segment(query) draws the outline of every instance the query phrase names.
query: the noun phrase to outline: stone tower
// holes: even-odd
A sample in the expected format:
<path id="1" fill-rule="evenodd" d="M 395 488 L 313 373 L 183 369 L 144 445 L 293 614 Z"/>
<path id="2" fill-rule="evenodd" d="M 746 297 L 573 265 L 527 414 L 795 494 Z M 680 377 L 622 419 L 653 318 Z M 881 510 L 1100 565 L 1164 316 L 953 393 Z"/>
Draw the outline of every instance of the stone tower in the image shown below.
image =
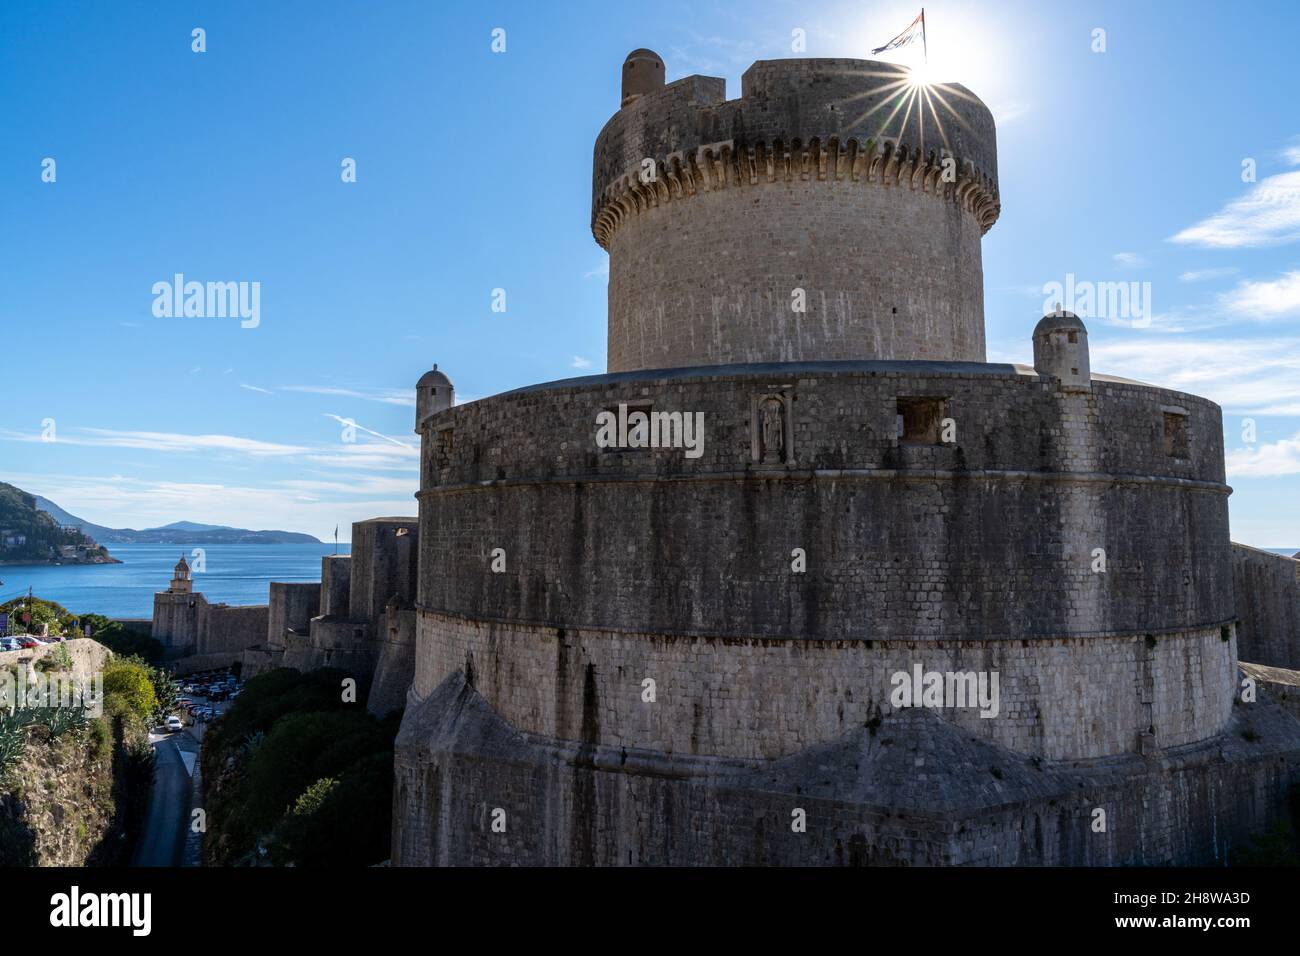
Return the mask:
<path id="1" fill-rule="evenodd" d="M 168 589 L 169 593 L 180 593 L 187 594 L 192 592 L 192 581 L 190 568 L 183 554 L 175 567 L 173 576 Z"/>
<path id="2" fill-rule="evenodd" d="M 693 76 L 661 85 L 654 54 L 637 50 L 624 66 L 623 106 L 599 134 L 594 155 L 593 233 L 610 254 L 609 373 L 534 385 L 438 410 L 422 392 L 416 417 L 422 446 L 414 677 L 395 751 L 393 864 L 1143 864 L 1218 860 L 1280 806 L 1300 770 L 1300 723 L 1254 748 L 1235 700 L 1236 654 L 1221 411 L 1207 399 L 1091 372 L 1082 320 L 1049 315 L 1034 333 L 1035 368 L 985 363 L 979 238 L 999 216 L 994 127 L 987 109 L 962 86 L 914 87 L 900 66 L 863 60 L 763 60 L 745 72 L 741 98 L 727 101 L 723 79 Z M 602 442 L 599 421 L 638 414 L 658 440 Z M 944 122 L 921 127 L 917 107 L 929 102 Z M 510 824 L 494 833 L 485 808 L 500 808 Z M 681 441 L 686 421 L 699 422 L 693 453 Z M 791 832 L 792 807 L 807 812 L 807 832 Z M 1107 808 L 1108 830 L 1092 829 L 1095 808 Z"/>
<path id="3" fill-rule="evenodd" d="M 645 49 L 639 49 L 629 54 L 625 61 L 623 69 L 621 107 L 626 107 L 643 95 L 663 87 L 665 80 L 665 66 L 663 60 L 655 52 Z"/>
<path id="4" fill-rule="evenodd" d="M 454 386 L 446 374 L 440 371 L 435 363 L 432 369 L 424 374 L 416 384 L 416 426 L 415 431 L 419 433 L 423 424 L 429 417 L 454 405 Z"/>
<path id="5" fill-rule="evenodd" d="M 964 87 L 921 88 L 904 67 L 875 61 L 828 59 L 760 61 L 743 74 L 741 98 L 727 101 L 722 79 L 694 76 L 663 85 L 663 61 L 649 50 L 637 50 L 625 62 L 622 106 L 595 141 L 592 230 L 610 256 L 608 371 L 684 366 L 785 361 L 896 359 L 985 360 L 981 239 L 999 215 L 995 128 L 989 109 Z"/>
<path id="6" fill-rule="evenodd" d="M 1074 312 L 1056 311 L 1043 317 L 1035 327 L 1032 338 L 1035 369 L 1044 380 L 1053 380 L 1068 388 L 1088 388 L 1091 380 L 1087 328 Z"/>

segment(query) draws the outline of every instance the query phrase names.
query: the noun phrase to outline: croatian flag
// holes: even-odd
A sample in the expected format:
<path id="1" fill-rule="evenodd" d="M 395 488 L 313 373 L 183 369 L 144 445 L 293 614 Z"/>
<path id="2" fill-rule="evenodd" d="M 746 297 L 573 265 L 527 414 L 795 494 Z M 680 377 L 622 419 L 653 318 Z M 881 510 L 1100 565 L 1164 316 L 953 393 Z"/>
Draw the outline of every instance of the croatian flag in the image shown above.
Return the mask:
<path id="1" fill-rule="evenodd" d="M 908 45 L 920 39 L 925 44 L 925 32 L 924 9 L 917 18 L 903 31 L 886 44 L 871 51 L 874 55 L 882 52 L 897 49 Z"/>

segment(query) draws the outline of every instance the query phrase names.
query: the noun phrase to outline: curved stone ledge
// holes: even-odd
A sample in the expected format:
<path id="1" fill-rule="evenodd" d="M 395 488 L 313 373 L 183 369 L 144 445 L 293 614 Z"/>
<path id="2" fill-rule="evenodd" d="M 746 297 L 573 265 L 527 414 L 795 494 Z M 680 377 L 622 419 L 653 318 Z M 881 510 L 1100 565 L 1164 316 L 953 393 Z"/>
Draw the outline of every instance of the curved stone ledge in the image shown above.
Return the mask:
<path id="1" fill-rule="evenodd" d="M 1132 635 L 1087 640 L 818 642 L 748 641 L 504 624 L 419 611 L 417 621 L 418 644 L 414 692 L 424 698 L 456 671 L 464 670 L 471 685 L 509 722 L 526 733 L 616 748 L 743 759 L 775 759 L 835 739 L 899 709 L 891 704 L 896 675 L 915 671 L 985 674 L 989 717 L 981 717 L 979 706 L 924 708 L 971 735 L 1022 754 L 1060 760 L 1088 759 L 1191 744 L 1219 733 L 1229 718 L 1235 674 L 1235 642 L 1213 627 L 1163 635 Z M 644 700 L 646 678 L 654 681 L 654 703 Z"/>
<path id="2" fill-rule="evenodd" d="M 441 485 L 415 492 L 418 499 L 497 488 L 616 482 L 639 483 L 660 483 L 750 481 L 862 480 L 915 481 L 1040 481 L 1052 483 L 1087 485 L 1100 484 L 1113 486 L 1132 485 L 1180 489 L 1230 496 L 1233 488 L 1223 483 L 1174 477 L 1077 472 L 990 470 L 960 471 L 919 468 L 913 469 L 803 469 L 788 467 L 783 469 L 761 468 L 739 471 L 702 471 L 693 473 L 666 475 L 654 473 L 619 475 L 590 474 L 582 475 L 563 475 L 541 478 L 491 479 L 454 485 Z"/>
<path id="3" fill-rule="evenodd" d="M 1098 630 L 1069 632 L 962 635 L 895 634 L 887 638 L 847 637 L 815 640 L 824 645 L 843 648 L 859 646 L 869 648 L 887 645 L 902 645 L 919 651 L 931 645 L 996 643 L 1008 641 L 1037 642 L 1083 641 L 1100 638 L 1158 637 L 1183 634 L 1192 631 L 1214 631 L 1222 633 L 1223 628 L 1234 628 L 1238 621 L 1227 619 L 1175 627 L 1152 628 L 1139 633 L 1132 630 Z M 651 630 L 593 622 L 564 622 L 503 617 L 477 613 L 465 614 L 450 608 L 418 606 L 417 610 L 441 617 L 463 621 L 468 624 L 489 624 L 513 627 L 564 629 L 575 628 L 579 630 L 653 639 L 708 639 L 729 643 L 779 646 L 783 644 L 809 642 L 810 638 L 802 635 L 723 632 L 703 630 L 681 631 Z"/>

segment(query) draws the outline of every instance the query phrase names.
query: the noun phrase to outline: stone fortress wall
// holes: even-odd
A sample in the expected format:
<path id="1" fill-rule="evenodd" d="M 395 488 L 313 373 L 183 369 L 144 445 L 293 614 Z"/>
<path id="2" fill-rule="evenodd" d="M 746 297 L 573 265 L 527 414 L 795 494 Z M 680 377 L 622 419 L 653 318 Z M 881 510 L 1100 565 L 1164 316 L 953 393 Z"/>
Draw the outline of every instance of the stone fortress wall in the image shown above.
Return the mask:
<path id="1" fill-rule="evenodd" d="M 377 686 L 367 706 L 378 715 L 403 706 L 414 668 L 414 612 L 418 531 L 416 518 L 375 518 L 353 524 L 352 555 L 323 555 L 320 583 L 270 583 L 268 605 L 246 606 L 210 605 L 201 593 L 169 591 L 155 594 L 154 634 L 168 650 L 169 666 L 181 673 L 228 667 L 238 662 L 244 678 L 283 666 L 304 671 L 332 666 L 351 673 L 363 690 Z"/>
<path id="2" fill-rule="evenodd" d="M 1282 818 L 1300 772 L 1299 674 L 1296 563 L 1230 544 L 1220 408 L 1198 397 L 1091 372 L 1085 324 L 1066 312 L 1045 316 L 1033 333 L 1034 368 L 985 364 L 979 238 L 999 216 L 995 137 L 989 112 L 964 88 L 948 88 L 954 121 L 939 139 L 885 109 L 904 87 L 897 66 L 856 60 L 758 62 L 745 74 L 741 99 L 726 101 L 723 80 L 695 76 L 664 86 L 662 60 L 643 50 L 628 58 L 622 108 L 599 135 L 594 158 L 593 234 L 610 253 L 610 374 L 550 382 L 455 407 L 451 381 L 435 366 L 415 387 L 421 452 L 420 516 L 356 523 L 351 556 L 324 557 L 320 586 L 273 584 L 257 645 L 243 652 L 246 674 L 276 666 L 345 668 L 369 686 L 372 713 L 407 707 L 396 745 L 393 864 L 626 864 L 1139 865 L 1230 861 L 1248 836 Z M 703 416 L 702 449 L 598 447 L 597 415 L 618 410 Z M 892 701 L 897 676 L 916 670 L 997 676 L 996 716 L 971 705 L 915 708 Z M 211 628 L 202 595 L 158 594 L 154 624 L 182 637 Z M 1262 687 L 1255 704 L 1237 694 L 1242 670 Z M 791 313 L 793 287 L 808 293 L 808 313 Z M 497 808 L 511 821 L 503 834 L 488 825 Z M 794 808 L 807 813 L 807 832 L 791 831 Z M 1099 806 L 1111 822 L 1103 834 L 1090 827 Z"/>
<path id="3" fill-rule="evenodd" d="M 256 636 L 259 642 L 266 635 L 270 613 L 270 605 L 242 605 L 210 604 L 201 593 L 158 592 L 155 596 L 152 636 L 163 644 L 169 659 L 175 660 L 190 656 L 221 657 L 238 654 L 249 645 L 250 636 Z"/>
<path id="4" fill-rule="evenodd" d="M 406 634 L 413 638 L 413 620 L 402 621 L 413 616 L 418 550 L 418 521 L 414 518 L 388 517 L 353 523 L 351 555 L 323 557 L 320 591 L 321 614 L 311 619 L 309 631 L 290 637 L 279 665 L 305 671 L 325 667 L 339 668 L 354 674 L 363 689 L 370 690 L 378 672 L 382 678 L 381 700 L 369 702 L 377 713 L 393 708 L 392 681 L 409 681 L 412 669 L 411 655 L 402 649 L 414 641 L 403 639 Z M 401 706 L 403 695 L 397 695 L 397 706 Z"/>
<path id="5" fill-rule="evenodd" d="M 953 121 L 927 141 L 887 106 L 904 90 L 898 67 L 865 61 L 799 60 L 754 64 L 734 102 L 718 78 L 692 77 L 664 86 L 662 60 L 642 49 L 625 62 L 622 108 L 599 135 L 594 154 L 592 232 L 610 254 L 609 374 L 549 383 L 452 408 L 449 380 L 435 369 L 416 386 L 422 460 L 415 674 L 396 748 L 393 864 L 1158 864 L 1230 860 L 1247 835 L 1285 816 L 1288 789 L 1300 779 L 1300 723 L 1268 698 L 1240 699 L 1221 418 L 1218 406 L 1197 397 L 1091 373 L 1084 322 L 1058 310 L 1034 328 L 1034 369 L 984 364 L 979 238 L 1000 214 L 992 117 L 967 90 L 946 87 Z M 703 451 L 599 448 L 596 416 L 623 406 L 645 413 L 703 414 Z M 999 677 L 999 712 L 983 719 L 978 707 L 894 705 L 895 676 L 917 669 Z M 796 287 L 808 294 L 807 314 L 789 308 Z M 789 817 L 802 808 L 811 823 L 794 836 Z M 1098 806 L 1110 815 L 1106 833 L 1089 827 Z M 489 827 L 489 810 L 510 819 L 504 835 Z"/>
<path id="6" fill-rule="evenodd" d="M 177 656 L 192 653 L 199 640 L 199 606 L 208 604 L 201 594 L 168 591 L 155 593 L 152 622 L 151 636 L 160 641 L 168 653 Z"/>
<path id="7" fill-rule="evenodd" d="M 959 86 L 944 96 L 945 127 L 912 109 L 892 108 L 912 90 L 905 68 L 872 60 L 792 60 L 758 61 L 743 75 L 741 99 L 726 101 L 724 80 L 695 76 L 646 91 L 614 115 L 596 139 L 593 178 L 592 232 L 610 254 L 608 363 L 610 371 L 724 363 L 898 358 L 983 361 L 985 356 L 980 240 L 999 212 L 995 130 L 988 108 Z M 791 308 L 794 289 L 804 292 L 806 313 Z"/>
<path id="8" fill-rule="evenodd" d="M 413 695 L 424 698 L 455 671 L 472 666 L 477 691 L 520 730 L 561 737 L 580 725 L 585 693 L 594 693 L 605 709 L 598 743 L 684 753 L 771 758 L 832 739 L 889 707 L 890 675 L 922 659 L 930 670 L 999 670 L 1005 713 L 995 721 L 957 710 L 942 713 L 1014 750 L 1063 760 L 1137 751 L 1143 734 L 1169 747 L 1212 737 L 1227 721 L 1235 657 L 1219 411 L 1201 398 L 1119 381 L 1096 380 L 1089 392 L 1062 396 L 1055 386 L 1008 366 L 868 363 L 679 370 L 673 374 L 596 376 L 513 392 L 442 412 L 428 426 L 454 446 L 424 474 L 419 646 Z M 596 413 L 622 402 L 705 414 L 704 454 L 692 461 L 679 450 L 599 451 L 593 442 Z M 916 396 L 942 398 L 959 436 L 952 444 L 910 444 L 897 437 L 898 401 Z M 790 407 L 791 460 L 755 463 L 754 400 L 776 392 Z M 1188 420 L 1187 458 L 1166 453 L 1163 418 L 1171 407 Z M 641 680 L 656 679 L 664 703 L 648 709 L 640 703 Z M 807 572 L 790 570 L 794 547 L 807 554 Z M 1107 572 L 1092 571 L 1096 547 L 1107 550 Z M 492 571 L 492 549 L 506 552 L 505 572 Z M 546 437 L 532 444 L 508 441 L 522 432 Z M 593 688 L 578 680 L 591 667 Z"/>
<path id="9" fill-rule="evenodd" d="M 1241 660 L 1277 668 L 1300 670 L 1300 560 L 1234 543 L 1232 547 L 1233 575 L 1237 614 L 1239 618 L 1238 633 Z"/>
<path id="10" fill-rule="evenodd" d="M 269 586 L 269 610 L 266 644 L 283 648 L 292 634 L 308 634 L 311 620 L 319 613 L 323 585 L 309 582 L 295 583 L 273 582 Z"/>

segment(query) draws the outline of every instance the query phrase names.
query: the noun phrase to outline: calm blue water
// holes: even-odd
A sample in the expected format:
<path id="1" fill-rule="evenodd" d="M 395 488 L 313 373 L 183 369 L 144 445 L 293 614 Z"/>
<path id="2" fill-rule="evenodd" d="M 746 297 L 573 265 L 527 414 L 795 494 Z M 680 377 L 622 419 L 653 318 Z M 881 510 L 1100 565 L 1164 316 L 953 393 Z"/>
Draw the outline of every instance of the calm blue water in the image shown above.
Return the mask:
<path id="1" fill-rule="evenodd" d="M 98 613 L 112 617 L 152 617 L 153 593 L 166 589 L 181 553 L 194 565 L 193 549 L 200 548 L 205 552 L 206 572 L 193 574 L 194 590 L 202 592 L 211 603 L 266 604 L 270 581 L 292 582 L 319 581 L 321 557 L 335 552 L 334 544 L 227 545 L 113 545 L 108 550 L 123 564 L 72 566 L 18 565 L 0 566 L 0 604 L 31 589 L 37 597 L 55 601 L 76 613 Z M 350 544 L 339 544 L 338 553 L 350 553 Z"/>

